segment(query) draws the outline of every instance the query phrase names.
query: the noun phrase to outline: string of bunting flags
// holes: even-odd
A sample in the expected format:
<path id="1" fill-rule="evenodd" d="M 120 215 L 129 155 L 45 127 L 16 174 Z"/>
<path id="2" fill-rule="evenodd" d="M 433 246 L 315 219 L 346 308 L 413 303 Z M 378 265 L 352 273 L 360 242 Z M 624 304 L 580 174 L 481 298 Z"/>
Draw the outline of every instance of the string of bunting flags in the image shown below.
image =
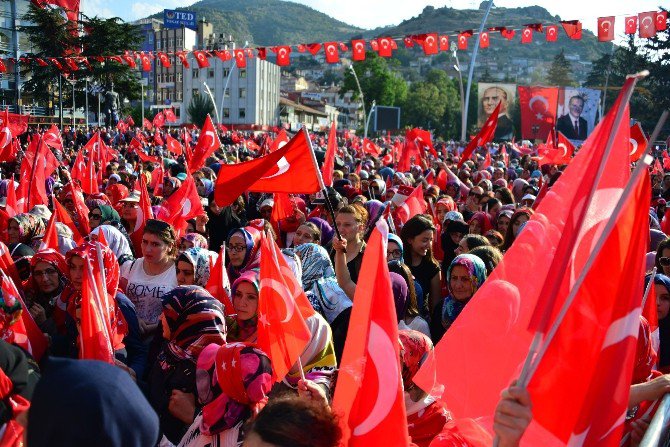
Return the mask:
<path id="1" fill-rule="evenodd" d="M 71 73 L 84 68 L 91 69 L 91 61 L 100 63 L 111 61 L 121 64 L 125 64 L 134 69 L 139 67 L 143 71 L 151 71 L 152 60 L 169 69 L 178 60 L 186 68 L 190 68 L 189 53 L 193 56 L 198 68 L 206 68 L 210 66 L 209 59 L 216 57 L 224 62 L 235 60 L 237 68 L 245 68 L 248 59 L 256 57 L 265 61 L 270 52 L 275 54 L 277 66 L 289 66 L 291 54 L 294 50 L 301 54 L 308 53 L 315 56 L 323 50 L 326 62 L 330 64 L 340 63 L 340 54 L 351 52 L 351 60 L 356 61 L 365 61 L 367 46 L 381 57 L 390 58 L 400 42 L 407 48 L 417 47 L 422 49 L 425 55 L 435 55 L 442 51 L 450 51 L 450 38 L 456 38 L 456 47 L 460 50 L 468 50 L 469 40 L 476 34 L 472 29 L 443 34 L 435 32 L 409 35 L 402 37 L 381 37 L 374 39 L 354 39 L 347 43 L 340 41 L 266 47 L 251 47 L 236 49 L 178 51 L 174 52 L 126 51 L 123 55 L 50 57 L 20 57 L 18 62 L 43 67 L 52 65 L 64 73 Z M 490 27 L 479 34 L 479 44 L 481 48 L 489 48 L 491 33 L 499 32 L 502 37 L 510 41 L 520 32 L 522 45 L 532 43 L 535 33 L 544 34 L 546 42 L 557 42 L 560 30 L 559 25 L 553 24 L 532 23 L 524 25 L 519 29 L 502 26 Z M 657 32 L 667 30 L 667 11 L 652 11 L 624 17 L 624 32 L 628 35 L 638 34 L 640 38 L 653 38 Z M 598 41 L 603 42 L 613 41 L 616 16 L 598 17 Z M 561 27 L 569 39 L 578 40 L 582 39 L 582 22 L 578 20 L 560 21 Z M 8 71 L 5 61 L 16 63 L 16 58 L 0 59 L 0 73 Z"/>

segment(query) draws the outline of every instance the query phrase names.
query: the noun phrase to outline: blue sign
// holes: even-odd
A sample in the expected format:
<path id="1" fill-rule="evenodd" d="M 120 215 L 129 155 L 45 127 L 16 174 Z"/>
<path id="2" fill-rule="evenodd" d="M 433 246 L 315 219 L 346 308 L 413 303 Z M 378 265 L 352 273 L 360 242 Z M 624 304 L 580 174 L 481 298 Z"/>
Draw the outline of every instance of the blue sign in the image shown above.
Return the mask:
<path id="1" fill-rule="evenodd" d="M 185 27 L 197 31 L 196 12 L 171 10 L 165 9 L 164 12 L 164 26 L 169 29 Z"/>

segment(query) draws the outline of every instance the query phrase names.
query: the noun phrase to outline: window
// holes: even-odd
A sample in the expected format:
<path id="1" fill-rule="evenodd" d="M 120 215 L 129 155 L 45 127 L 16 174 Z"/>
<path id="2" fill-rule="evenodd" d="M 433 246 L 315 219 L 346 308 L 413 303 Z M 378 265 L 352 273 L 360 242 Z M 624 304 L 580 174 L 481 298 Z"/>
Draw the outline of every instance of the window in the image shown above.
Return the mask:
<path id="1" fill-rule="evenodd" d="M 157 50 L 161 50 L 161 41 L 162 40 L 158 39 L 156 41 L 156 48 Z"/>
<path id="2" fill-rule="evenodd" d="M 230 88 L 225 88 L 224 95 L 224 97 L 229 97 L 230 95 Z"/>
<path id="3" fill-rule="evenodd" d="M 223 71 L 223 76 L 224 78 L 228 77 L 230 73 L 230 69 L 226 68 L 224 68 Z"/>
<path id="4" fill-rule="evenodd" d="M 174 40 L 173 38 L 169 38 L 168 43 L 168 49 L 170 49 L 170 50 L 174 48 Z"/>
<path id="5" fill-rule="evenodd" d="M 242 99 L 246 98 L 247 97 L 246 92 L 246 88 L 240 88 L 239 91 L 239 98 Z"/>
<path id="6" fill-rule="evenodd" d="M 215 74 L 215 70 L 213 69 L 209 69 L 208 72 L 208 78 L 214 78 Z"/>
<path id="7" fill-rule="evenodd" d="M 182 82 L 182 73 L 177 73 L 176 76 L 176 81 L 178 82 Z"/>
<path id="8" fill-rule="evenodd" d="M 230 109 L 228 108 L 224 108 L 223 111 L 223 118 L 230 118 Z"/>
<path id="9" fill-rule="evenodd" d="M 158 91 L 156 97 L 157 97 L 157 101 L 162 101 L 162 91 Z"/>
<path id="10" fill-rule="evenodd" d="M 181 101 L 182 99 L 182 92 L 181 90 L 177 90 L 177 101 Z M 177 112 L 177 116 L 179 115 Z M 179 110 L 178 108 L 177 111 Z"/>
<path id="11" fill-rule="evenodd" d="M 177 48 L 181 49 L 183 45 L 183 39 L 182 37 L 178 37 L 176 40 L 176 42 Z"/>
<path id="12" fill-rule="evenodd" d="M 246 109 L 244 108 L 240 108 L 239 111 L 239 118 L 241 119 L 245 119 L 246 117 Z"/>
<path id="13" fill-rule="evenodd" d="M 193 70 L 192 68 L 192 78 L 195 79 L 199 77 L 199 69 L 194 68 Z"/>
<path id="14" fill-rule="evenodd" d="M 246 78 L 247 76 L 247 70 L 245 69 L 240 69 L 239 72 L 239 78 Z"/>

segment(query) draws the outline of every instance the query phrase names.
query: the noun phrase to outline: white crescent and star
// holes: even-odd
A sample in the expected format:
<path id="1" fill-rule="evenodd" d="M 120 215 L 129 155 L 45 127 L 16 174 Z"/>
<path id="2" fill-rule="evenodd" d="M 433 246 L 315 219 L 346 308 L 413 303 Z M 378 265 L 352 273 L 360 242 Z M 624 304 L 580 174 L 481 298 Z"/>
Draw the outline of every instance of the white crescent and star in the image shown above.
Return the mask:
<path id="1" fill-rule="evenodd" d="M 644 27 L 646 30 L 651 25 L 653 21 L 651 17 L 650 16 L 646 16 L 642 19 L 641 23 Z M 645 24 L 648 20 L 649 24 Z"/>
<path id="2" fill-rule="evenodd" d="M 387 362 L 388 359 L 392 359 L 397 356 L 393 343 L 388 334 L 373 320 L 370 325 L 367 347 L 368 357 L 374 366 L 378 382 L 377 387 L 378 393 L 371 411 L 364 420 L 351 431 L 354 436 L 363 436 L 377 427 L 389 414 L 395 403 L 400 383 L 400 375 L 398 362 Z"/>
<path id="3" fill-rule="evenodd" d="M 531 33 L 529 29 L 525 29 L 523 32 L 524 36 L 528 37 L 528 35 L 529 37 Z"/>
<path id="4" fill-rule="evenodd" d="M 634 138 L 630 138 L 629 140 L 632 148 L 629 155 L 634 155 L 636 152 L 638 148 L 638 142 Z"/>
<path id="5" fill-rule="evenodd" d="M 538 95 L 532 97 L 529 102 L 529 109 L 533 110 L 533 104 L 538 101 L 545 105 L 545 110 L 549 110 L 549 105 L 548 100 L 544 96 Z"/>
<path id="6" fill-rule="evenodd" d="M 289 170 L 290 166 L 290 164 L 285 157 L 283 157 L 277 162 L 277 166 L 278 170 L 276 173 L 269 176 L 261 177 L 261 179 L 270 179 L 276 177 L 285 173 Z"/>
<path id="7" fill-rule="evenodd" d="M 610 29 L 611 25 L 611 21 L 607 20 L 605 20 L 601 22 L 601 27 L 604 31 L 608 31 Z"/>
<path id="8" fill-rule="evenodd" d="M 481 40 L 486 41 L 488 40 L 488 33 L 482 33 L 481 38 Z"/>

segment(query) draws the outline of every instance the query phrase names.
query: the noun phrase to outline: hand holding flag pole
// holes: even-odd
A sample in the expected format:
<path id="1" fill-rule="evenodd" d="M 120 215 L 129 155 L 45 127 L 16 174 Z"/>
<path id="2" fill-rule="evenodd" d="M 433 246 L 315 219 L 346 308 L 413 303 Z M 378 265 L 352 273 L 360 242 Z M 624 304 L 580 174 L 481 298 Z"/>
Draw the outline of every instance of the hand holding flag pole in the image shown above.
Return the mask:
<path id="1" fill-rule="evenodd" d="M 657 271 L 657 267 L 654 267 L 650 274 L 650 279 L 649 283 L 648 283 L 643 296 L 641 304 L 641 308 L 644 309 L 648 297 L 653 285 L 654 279 L 655 276 Z"/>

